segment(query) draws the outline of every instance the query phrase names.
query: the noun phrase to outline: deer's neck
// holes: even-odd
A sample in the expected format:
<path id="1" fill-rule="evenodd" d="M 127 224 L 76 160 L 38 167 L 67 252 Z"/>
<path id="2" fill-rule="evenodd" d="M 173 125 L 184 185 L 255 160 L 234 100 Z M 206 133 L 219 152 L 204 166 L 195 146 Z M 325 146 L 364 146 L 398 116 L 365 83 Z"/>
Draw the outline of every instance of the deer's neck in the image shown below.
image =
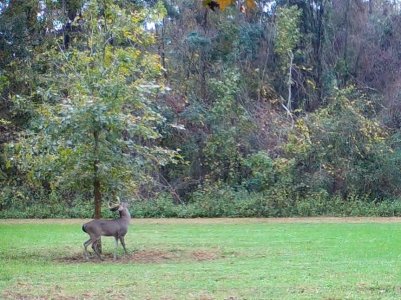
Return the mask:
<path id="1" fill-rule="evenodd" d="M 123 222 L 129 223 L 131 218 L 131 216 L 128 210 L 129 209 L 125 209 L 119 212 L 120 216 L 120 220 L 125 221 Z"/>

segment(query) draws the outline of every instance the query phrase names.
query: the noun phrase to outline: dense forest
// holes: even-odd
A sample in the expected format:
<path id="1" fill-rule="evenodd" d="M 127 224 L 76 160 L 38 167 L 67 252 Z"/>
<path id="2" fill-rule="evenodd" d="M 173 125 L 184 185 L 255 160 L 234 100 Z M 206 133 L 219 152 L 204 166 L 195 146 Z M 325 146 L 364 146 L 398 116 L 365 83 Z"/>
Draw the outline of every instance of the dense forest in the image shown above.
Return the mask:
<path id="1" fill-rule="evenodd" d="M 130 202 L 133 217 L 153 217 L 344 215 L 401 215 L 401 68 L 401 2 L 394 0 L 260 0 L 256 1 L 168 0 L 6 0 L 0 3 L 0 217 L 70 217 L 101 216 L 103 206 L 116 195 Z"/>

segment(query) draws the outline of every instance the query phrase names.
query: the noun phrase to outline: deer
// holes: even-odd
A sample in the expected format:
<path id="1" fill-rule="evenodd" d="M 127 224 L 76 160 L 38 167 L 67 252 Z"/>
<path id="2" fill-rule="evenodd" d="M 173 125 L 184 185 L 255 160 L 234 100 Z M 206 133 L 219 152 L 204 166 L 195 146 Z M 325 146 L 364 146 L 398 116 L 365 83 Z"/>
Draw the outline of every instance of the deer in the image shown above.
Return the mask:
<path id="1" fill-rule="evenodd" d="M 125 242 L 124 238 L 127 232 L 131 217 L 127 207 L 128 207 L 127 203 L 115 203 L 112 207 L 109 202 L 109 209 L 113 211 L 118 210 L 119 214 L 119 218 L 112 220 L 96 219 L 82 225 L 82 230 L 90 236 L 90 239 L 84 242 L 84 257 L 89 260 L 89 253 L 87 247 L 92 243 L 92 248 L 99 259 L 103 260 L 99 252 L 98 245 L 101 236 L 113 236 L 115 239 L 115 248 L 113 257 L 115 261 L 117 258 L 118 241 L 119 239 L 126 255 L 128 253 L 126 249 Z"/>

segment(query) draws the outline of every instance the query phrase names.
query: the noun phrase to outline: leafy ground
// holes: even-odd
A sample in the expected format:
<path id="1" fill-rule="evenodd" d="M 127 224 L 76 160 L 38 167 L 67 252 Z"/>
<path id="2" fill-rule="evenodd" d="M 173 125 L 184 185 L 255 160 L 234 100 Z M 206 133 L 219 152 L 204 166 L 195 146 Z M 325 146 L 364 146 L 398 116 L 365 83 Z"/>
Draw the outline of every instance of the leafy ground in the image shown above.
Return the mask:
<path id="1" fill-rule="evenodd" d="M 82 220 L 0 220 L 0 298 L 9 299 L 231 299 L 401 299 L 401 224 L 399 219 L 361 218 L 346 219 L 328 218 L 308 219 L 210 219 L 188 220 L 133 220 L 126 242 L 131 253 L 115 262 L 111 259 L 114 243 L 111 238 L 103 238 L 103 245 L 106 259 L 103 263 L 93 259 L 88 262 L 82 258 L 82 244 L 87 238 L 81 230 Z"/>

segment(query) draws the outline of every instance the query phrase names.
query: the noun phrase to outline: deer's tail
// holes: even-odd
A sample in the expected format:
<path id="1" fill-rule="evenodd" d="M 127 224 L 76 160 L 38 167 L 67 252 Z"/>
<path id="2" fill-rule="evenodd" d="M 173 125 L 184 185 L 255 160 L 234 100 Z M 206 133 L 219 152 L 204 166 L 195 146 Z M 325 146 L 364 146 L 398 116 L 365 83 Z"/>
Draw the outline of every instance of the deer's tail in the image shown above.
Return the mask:
<path id="1" fill-rule="evenodd" d="M 86 229 L 86 225 L 85 223 L 82 227 L 82 230 L 87 233 Z"/>

